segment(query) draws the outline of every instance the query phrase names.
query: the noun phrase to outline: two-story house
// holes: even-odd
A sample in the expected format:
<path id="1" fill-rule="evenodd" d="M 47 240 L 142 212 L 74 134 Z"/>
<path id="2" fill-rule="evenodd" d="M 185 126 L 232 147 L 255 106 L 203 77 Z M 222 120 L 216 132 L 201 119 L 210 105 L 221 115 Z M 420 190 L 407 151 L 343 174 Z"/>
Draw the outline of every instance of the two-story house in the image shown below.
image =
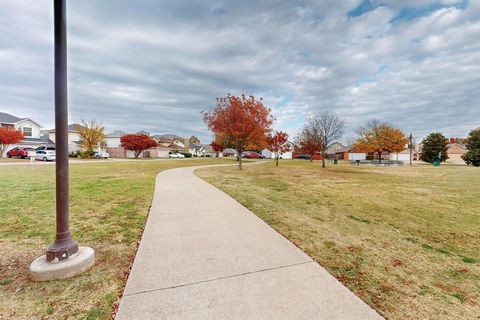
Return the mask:
<path id="1" fill-rule="evenodd" d="M 35 121 L 29 118 L 22 118 L 6 113 L 0 112 L 0 127 L 4 128 L 8 128 L 22 131 L 25 137 L 23 141 L 18 144 L 12 145 L 5 152 L 13 148 L 18 147 L 25 147 L 36 148 L 40 146 L 49 145 L 54 143 L 48 139 L 48 136 L 41 136 L 41 125 Z"/>

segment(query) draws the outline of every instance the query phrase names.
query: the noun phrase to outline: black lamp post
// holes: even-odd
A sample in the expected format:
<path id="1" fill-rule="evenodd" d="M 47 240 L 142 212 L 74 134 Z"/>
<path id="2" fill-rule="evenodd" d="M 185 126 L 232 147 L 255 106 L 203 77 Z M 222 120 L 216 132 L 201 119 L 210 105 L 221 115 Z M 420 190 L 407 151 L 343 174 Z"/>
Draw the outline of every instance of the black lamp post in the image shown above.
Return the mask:
<path id="1" fill-rule="evenodd" d="M 69 223 L 69 184 L 68 151 L 68 113 L 67 90 L 67 70 L 66 7 L 65 0 L 54 0 L 54 41 L 55 47 L 54 51 L 55 57 L 55 135 L 56 157 L 56 237 L 55 242 L 48 247 L 46 254 L 46 258 L 48 262 L 66 260 L 74 254 L 78 252 L 78 243 L 70 238 Z"/>
<path id="2" fill-rule="evenodd" d="M 93 266 L 95 261 L 95 254 L 93 249 L 85 246 L 79 247 L 78 243 L 71 239 L 69 228 L 69 199 L 68 144 L 68 116 L 67 93 L 67 62 L 66 39 L 66 0 L 54 0 L 55 75 L 55 106 L 56 160 L 56 235 L 54 243 L 49 246 L 45 255 L 38 258 L 30 264 L 30 274 L 33 280 L 40 281 L 45 281 L 68 278 L 84 272 Z"/>

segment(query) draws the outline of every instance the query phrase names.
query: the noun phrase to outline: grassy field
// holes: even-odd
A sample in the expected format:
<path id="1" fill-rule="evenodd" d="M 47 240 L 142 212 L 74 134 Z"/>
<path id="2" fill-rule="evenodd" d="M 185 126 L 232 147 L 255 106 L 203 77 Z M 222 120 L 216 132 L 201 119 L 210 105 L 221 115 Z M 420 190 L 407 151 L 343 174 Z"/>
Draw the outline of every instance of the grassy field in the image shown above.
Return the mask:
<path id="1" fill-rule="evenodd" d="M 73 238 L 82 244 L 93 247 L 96 251 L 96 264 L 93 269 L 75 278 L 44 283 L 37 283 L 30 280 L 28 274 L 28 266 L 34 259 L 43 254 L 48 244 L 53 243 L 54 235 L 55 204 L 54 199 L 54 165 L 46 165 L 11 167 L 0 167 L 0 319 L 110 319 L 112 306 L 125 283 L 124 277 L 130 266 L 137 243 L 141 235 L 147 215 L 153 192 L 155 175 L 162 170 L 173 167 L 231 162 L 231 160 L 197 159 L 196 160 L 138 161 L 114 163 L 110 162 L 100 163 L 71 164 L 71 229 Z"/>
<path id="2" fill-rule="evenodd" d="M 382 315 L 389 319 L 480 319 L 480 169 L 463 166 L 445 165 L 437 167 L 422 165 L 383 168 L 342 164 L 321 169 L 320 163 L 293 161 L 281 161 L 279 168 L 272 163 L 247 167 L 243 172 L 231 167 L 198 170 L 197 174 L 225 191 L 251 210 L 315 259 L 337 278 Z"/>

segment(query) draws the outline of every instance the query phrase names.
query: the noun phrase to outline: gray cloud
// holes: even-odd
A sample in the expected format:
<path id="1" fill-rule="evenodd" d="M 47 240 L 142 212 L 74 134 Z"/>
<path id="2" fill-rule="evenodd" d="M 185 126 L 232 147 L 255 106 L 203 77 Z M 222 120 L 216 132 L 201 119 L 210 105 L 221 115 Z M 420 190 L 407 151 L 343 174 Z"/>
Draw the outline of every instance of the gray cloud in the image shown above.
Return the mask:
<path id="1" fill-rule="evenodd" d="M 174 132 L 183 135 L 199 135 L 205 143 L 211 138 L 202 122 L 200 112 L 213 106 L 216 97 L 229 93 L 262 96 L 277 118 L 275 128 L 294 134 L 306 117 L 324 108 L 334 110 L 346 117 L 349 136 L 363 122 L 374 117 L 391 122 L 421 139 L 426 133 L 439 130 L 451 136 L 465 136 L 469 130 L 480 125 L 480 42 L 480 3 L 449 0 L 437 1 L 432 10 L 420 11 L 429 6 L 429 1 L 392 1 L 372 2 L 371 8 L 354 16 L 347 15 L 361 4 L 361 0 L 327 1 L 297 1 L 294 5 L 287 1 L 169 1 L 72 1 L 68 3 L 70 121 L 94 119 L 102 121 L 109 130 L 118 129 L 129 131 L 145 130 L 155 133 Z M 0 21 L 0 111 L 32 117 L 48 128 L 53 125 L 53 50 L 52 1 L 37 1 L 1 0 Z M 405 15 L 405 6 L 423 13 L 412 18 Z"/>

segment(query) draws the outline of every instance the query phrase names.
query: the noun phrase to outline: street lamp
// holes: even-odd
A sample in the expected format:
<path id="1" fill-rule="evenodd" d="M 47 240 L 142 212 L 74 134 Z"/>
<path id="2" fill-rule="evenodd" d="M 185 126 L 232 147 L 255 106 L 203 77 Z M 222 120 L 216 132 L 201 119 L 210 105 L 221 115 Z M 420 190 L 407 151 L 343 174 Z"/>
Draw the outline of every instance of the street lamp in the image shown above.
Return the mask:
<path id="1" fill-rule="evenodd" d="M 33 280 L 44 281 L 55 279 L 72 277 L 92 267 L 94 263 L 94 249 L 87 247 L 79 247 L 78 243 L 71 239 L 69 228 L 69 179 L 68 156 L 68 109 L 67 86 L 67 52 L 66 21 L 66 5 L 65 0 L 54 0 L 54 18 L 55 92 L 55 122 L 56 170 L 56 235 L 54 243 L 49 246 L 45 255 L 36 259 L 30 266 L 30 272 Z"/>

